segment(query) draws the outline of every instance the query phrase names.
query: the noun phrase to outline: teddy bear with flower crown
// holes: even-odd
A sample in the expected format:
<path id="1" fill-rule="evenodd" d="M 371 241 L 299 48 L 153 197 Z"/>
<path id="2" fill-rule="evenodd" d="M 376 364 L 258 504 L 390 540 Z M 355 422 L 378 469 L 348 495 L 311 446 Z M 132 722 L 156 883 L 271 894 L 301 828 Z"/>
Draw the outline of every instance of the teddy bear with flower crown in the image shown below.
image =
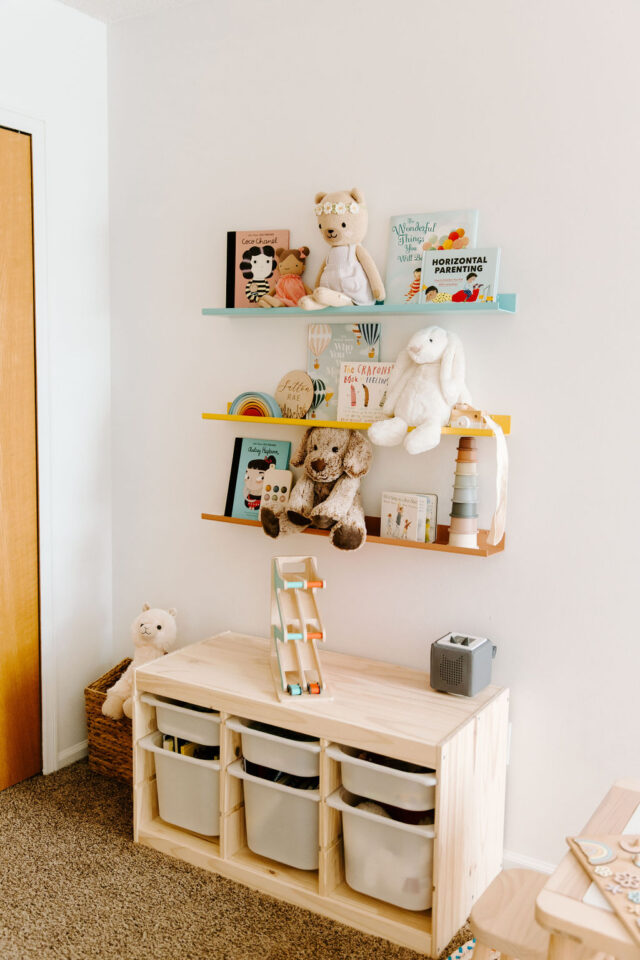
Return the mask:
<path id="1" fill-rule="evenodd" d="M 328 306 L 373 305 L 375 301 L 384 299 L 385 293 L 383 282 L 371 256 L 361 243 L 366 233 L 368 222 L 368 213 L 363 194 L 356 187 L 349 191 L 340 191 L 328 194 L 318 193 L 315 198 L 315 211 L 318 227 L 330 249 L 320 268 L 313 293 L 300 299 L 299 306 L 307 310 L 318 310 Z"/>

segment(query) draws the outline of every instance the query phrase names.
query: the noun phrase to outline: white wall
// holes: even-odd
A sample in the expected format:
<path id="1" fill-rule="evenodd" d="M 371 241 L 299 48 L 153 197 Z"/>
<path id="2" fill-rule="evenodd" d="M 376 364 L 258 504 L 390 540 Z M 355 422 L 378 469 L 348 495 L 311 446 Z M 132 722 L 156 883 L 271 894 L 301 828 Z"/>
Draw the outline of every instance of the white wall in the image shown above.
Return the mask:
<path id="1" fill-rule="evenodd" d="M 499 644 L 494 680 L 511 687 L 513 730 L 506 844 L 511 851 L 549 862 L 560 858 L 565 834 L 578 830 L 615 777 L 640 774 L 637 726 L 637 512 L 634 497 L 639 446 L 633 437 L 638 309 L 634 301 L 637 221 L 636 37 L 640 28 L 640 11 L 634 0 L 621 0 L 614 11 L 596 1 L 544 0 L 534 4 L 497 0 L 458 3 L 325 0 L 321 3 L 202 3 L 113 26 L 109 33 L 114 445 L 114 617 L 120 653 L 127 652 L 127 625 L 143 601 L 179 607 L 182 643 L 228 628 L 264 634 L 268 627 L 268 563 L 275 546 L 254 530 L 202 522 L 200 512 L 222 510 L 235 427 L 199 420 L 245 389 L 273 390 L 282 372 L 304 363 L 305 322 L 297 320 L 202 318 L 201 307 L 224 304 L 225 230 L 290 226 L 294 243 L 312 246 L 311 279 L 321 255 L 312 207 L 315 192 L 359 185 L 368 196 L 371 226 L 366 244 L 383 267 L 390 214 L 478 206 L 481 242 L 503 247 L 502 290 L 520 294 L 517 316 L 460 316 L 447 322 L 466 343 L 470 386 L 478 405 L 514 416 L 507 550 L 489 561 L 369 545 L 355 556 L 340 555 L 324 541 L 290 540 L 284 552 L 315 551 L 329 586 L 323 607 L 334 648 L 425 668 L 428 643 L 450 628 L 491 636 Z M 365 486 L 366 506 L 375 511 L 382 487 L 437 490 L 447 513 L 456 440 L 445 437 L 439 450 L 416 459 L 397 451 L 379 451 Z M 405 318 L 385 322 L 383 351 L 389 359 L 421 323 Z M 482 441 L 485 522 L 489 519 L 492 441 Z M 245 435 L 277 435 L 271 428 L 255 427 Z"/>
<path id="2" fill-rule="evenodd" d="M 57 731 L 47 728 L 44 740 L 52 742 L 52 761 L 73 759 L 85 738 L 83 687 L 112 663 L 110 415 L 110 352 L 108 298 L 108 230 L 106 26 L 51 0 L 0 0 L 0 112 L 7 123 L 7 110 L 33 121 L 44 134 L 43 172 L 36 157 L 35 179 L 44 181 L 44 191 L 35 195 L 36 215 L 44 226 L 36 262 L 36 286 L 45 296 L 36 322 L 39 345 L 40 474 L 42 557 L 42 638 L 47 696 L 54 699 Z"/>

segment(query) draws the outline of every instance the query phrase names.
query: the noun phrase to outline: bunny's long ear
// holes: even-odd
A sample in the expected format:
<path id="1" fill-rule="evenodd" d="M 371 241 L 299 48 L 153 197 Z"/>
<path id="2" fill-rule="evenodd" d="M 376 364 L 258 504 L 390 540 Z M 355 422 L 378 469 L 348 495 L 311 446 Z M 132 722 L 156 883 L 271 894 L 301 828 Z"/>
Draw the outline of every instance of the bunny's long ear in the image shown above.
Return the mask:
<path id="1" fill-rule="evenodd" d="M 452 405 L 457 401 L 464 386 L 466 369 L 464 353 L 461 341 L 455 334 L 448 333 L 448 342 L 441 359 L 440 372 L 440 383 L 442 392 L 447 403 Z"/>
<path id="2" fill-rule="evenodd" d="M 348 445 L 343 460 L 344 471 L 350 478 L 361 478 L 368 472 L 372 458 L 372 447 L 370 442 L 360 431 L 352 430 Z"/>
<path id="3" fill-rule="evenodd" d="M 297 467 L 299 467 L 303 464 L 307 454 L 307 446 L 310 435 L 314 427 L 307 429 L 304 434 L 297 449 L 290 459 L 290 465 Z"/>

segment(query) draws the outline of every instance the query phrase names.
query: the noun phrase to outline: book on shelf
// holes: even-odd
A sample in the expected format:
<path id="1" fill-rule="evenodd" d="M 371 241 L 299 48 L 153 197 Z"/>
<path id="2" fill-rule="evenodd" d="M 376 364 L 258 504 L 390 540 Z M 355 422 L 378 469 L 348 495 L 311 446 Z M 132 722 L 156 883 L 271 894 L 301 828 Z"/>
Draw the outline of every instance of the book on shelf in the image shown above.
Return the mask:
<path id="1" fill-rule="evenodd" d="M 275 287 L 280 275 L 277 269 L 276 250 L 280 247 L 289 248 L 289 230 L 278 230 L 228 231 L 227 239 L 226 307 L 239 308 L 258 307 L 258 301 Z"/>
<path id="2" fill-rule="evenodd" d="M 235 441 L 225 511 L 225 516 L 258 521 L 265 474 L 271 466 L 284 470 L 288 468 L 291 446 L 290 441 L 281 441 L 245 438 L 236 438 Z"/>
<path id="3" fill-rule="evenodd" d="M 338 394 L 341 363 L 346 362 L 379 361 L 381 323 L 311 323 L 308 330 L 308 354 L 307 371 L 313 382 L 314 393 L 312 406 L 307 415 L 307 419 L 334 420 L 338 419 Z"/>
<path id="4" fill-rule="evenodd" d="M 340 374 L 338 388 L 338 397 L 337 420 L 347 422 L 373 422 L 387 418 L 383 411 L 389 381 L 395 366 L 394 362 L 351 361 L 340 364 Z"/>
<path id="5" fill-rule="evenodd" d="M 418 303 L 424 249 L 464 249 L 476 246 L 478 227 L 478 210 L 453 210 L 429 213 L 395 216 L 391 218 L 390 233 L 385 282 L 387 304 Z"/>
<path id="6" fill-rule="evenodd" d="M 420 296 L 420 304 L 449 302 L 460 303 L 486 303 L 497 302 L 497 290 L 500 259 L 500 248 L 477 248 L 473 250 L 457 251 L 452 250 L 442 251 L 424 250 Z"/>
<path id="7" fill-rule="evenodd" d="M 433 494 L 388 492 L 383 492 L 381 502 L 381 536 L 424 543 L 434 542 L 437 534 L 437 495 Z"/>

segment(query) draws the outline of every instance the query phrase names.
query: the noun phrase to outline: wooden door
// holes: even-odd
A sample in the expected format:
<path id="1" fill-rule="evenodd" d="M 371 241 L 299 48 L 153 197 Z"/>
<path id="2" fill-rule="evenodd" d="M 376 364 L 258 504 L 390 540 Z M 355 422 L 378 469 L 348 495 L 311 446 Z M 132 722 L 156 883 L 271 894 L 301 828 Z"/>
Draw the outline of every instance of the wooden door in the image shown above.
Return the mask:
<path id="1" fill-rule="evenodd" d="M 41 771 L 41 735 L 39 622 L 38 519 L 33 241 L 31 139 L 28 135 L 0 127 L 0 790 Z"/>

